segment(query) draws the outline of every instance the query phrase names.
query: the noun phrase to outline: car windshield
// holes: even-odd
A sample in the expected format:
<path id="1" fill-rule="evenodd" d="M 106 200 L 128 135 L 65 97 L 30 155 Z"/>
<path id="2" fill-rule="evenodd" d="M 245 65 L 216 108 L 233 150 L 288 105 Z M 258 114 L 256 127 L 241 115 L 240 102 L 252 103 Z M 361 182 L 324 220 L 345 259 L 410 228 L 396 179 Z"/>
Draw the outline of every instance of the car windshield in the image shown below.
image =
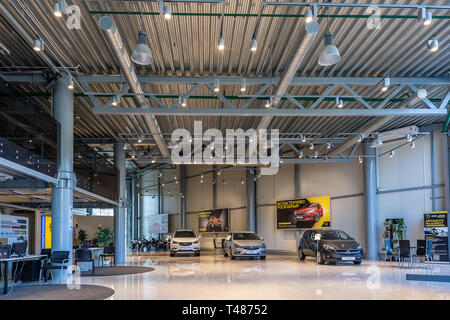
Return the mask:
<path id="1" fill-rule="evenodd" d="M 328 230 L 326 231 L 322 231 L 321 234 L 321 239 L 326 240 L 352 240 L 352 238 L 344 232 L 342 231 L 332 230 Z"/>
<path id="2" fill-rule="evenodd" d="M 260 240 L 260 239 L 258 235 L 254 233 L 234 233 L 233 236 L 233 240 Z"/>
<path id="3" fill-rule="evenodd" d="M 192 231 L 177 231 L 174 236 L 174 238 L 195 238 L 196 236 L 194 232 Z"/>

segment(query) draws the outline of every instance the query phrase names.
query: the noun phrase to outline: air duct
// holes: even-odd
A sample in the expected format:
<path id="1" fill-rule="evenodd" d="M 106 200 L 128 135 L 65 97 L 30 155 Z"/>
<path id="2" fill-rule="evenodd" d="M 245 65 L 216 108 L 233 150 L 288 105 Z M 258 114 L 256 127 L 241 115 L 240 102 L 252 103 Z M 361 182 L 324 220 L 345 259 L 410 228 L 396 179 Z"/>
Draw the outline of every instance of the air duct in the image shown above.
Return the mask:
<path id="1" fill-rule="evenodd" d="M 318 31 L 319 27 L 318 23 L 310 23 L 305 25 L 306 33 L 292 59 L 291 62 L 282 76 L 275 90 L 273 101 L 273 107 L 277 107 L 277 106 L 281 100 L 282 95 L 283 96 L 296 73 L 306 54 L 310 48 Z M 264 116 L 260 122 L 258 129 L 266 129 L 269 125 L 273 117 L 271 116 Z"/>
<path id="2" fill-rule="evenodd" d="M 124 73 L 128 84 L 133 93 L 137 94 L 135 97 L 137 104 L 142 108 L 150 108 L 150 106 L 146 100 L 142 87 L 138 80 L 130 58 L 124 47 L 120 34 L 113 20 L 108 16 L 102 16 L 99 21 L 99 26 L 103 31 L 113 52 L 117 58 L 121 68 Z M 144 115 L 144 118 L 163 156 L 167 158 L 170 157 L 169 151 L 162 137 L 162 133 L 154 115 Z"/>

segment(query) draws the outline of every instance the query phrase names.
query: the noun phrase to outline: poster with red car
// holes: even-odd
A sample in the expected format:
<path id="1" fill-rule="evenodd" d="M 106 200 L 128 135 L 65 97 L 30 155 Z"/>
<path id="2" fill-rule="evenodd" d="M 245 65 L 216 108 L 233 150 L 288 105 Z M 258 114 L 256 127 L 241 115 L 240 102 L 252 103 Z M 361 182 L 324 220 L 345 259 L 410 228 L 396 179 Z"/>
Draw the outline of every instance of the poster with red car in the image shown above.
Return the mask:
<path id="1" fill-rule="evenodd" d="M 330 207 L 330 196 L 323 196 L 319 197 L 312 197 L 300 199 L 276 201 L 277 229 L 297 229 L 320 228 L 330 228 L 331 224 Z"/>
<path id="2" fill-rule="evenodd" d="M 229 219 L 228 215 L 229 209 L 216 209 L 214 210 L 205 211 L 199 213 L 199 232 L 229 232 Z"/>

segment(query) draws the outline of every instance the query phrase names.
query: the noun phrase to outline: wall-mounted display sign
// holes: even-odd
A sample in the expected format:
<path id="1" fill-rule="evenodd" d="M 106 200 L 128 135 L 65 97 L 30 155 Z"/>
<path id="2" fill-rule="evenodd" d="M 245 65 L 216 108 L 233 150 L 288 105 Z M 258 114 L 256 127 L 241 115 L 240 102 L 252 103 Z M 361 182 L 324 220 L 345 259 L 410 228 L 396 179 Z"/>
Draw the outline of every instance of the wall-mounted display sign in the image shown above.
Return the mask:
<path id="1" fill-rule="evenodd" d="M 168 233 L 169 215 L 167 214 L 154 214 L 156 215 L 152 215 L 148 216 L 149 222 L 149 232 L 152 233 Z"/>
<path id="2" fill-rule="evenodd" d="M 29 242 L 28 235 L 29 237 L 29 221 L 28 217 L 15 216 L 11 215 L 6 215 L 0 214 L 0 239 L 5 239 L 1 242 L 7 242 L 7 244 L 11 245 L 16 242 L 20 242 L 27 241 Z M 28 247 L 27 250 L 28 253 Z"/>
<path id="3" fill-rule="evenodd" d="M 199 214 L 199 227 L 198 232 L 229 232 L 229 209 L 215 209 L 217 210 L 212 210 L 201 212 Z"/>
<path id="4" fill-rule="evenodd" d="M 278 201 L 276 202 L 277 224 L 277 229 L 296 229 L 319 228 L 330 228 L 331 224 L 330 201 L 330 196 L 322 196 L 320 197 L 314 197 L 299 199 Z"/>
<path id="5" fill-rule="evenodd" d="M 432 239 L 432 250 L 433 260 L 438 261 L 449 261 L 448 246 L 448 214 L 445 210 L 441 212 L 429 212 L 424 214 L 424 228 L 425 238 L 428 244 L 428 239 Z"/>
<path id="6" fill-rule="evenodd" d="M 51 249 L 51 223 L 52 219 L 51 216 L 41 216 L 41 235 L 40 248 L 43 249 Z"/>

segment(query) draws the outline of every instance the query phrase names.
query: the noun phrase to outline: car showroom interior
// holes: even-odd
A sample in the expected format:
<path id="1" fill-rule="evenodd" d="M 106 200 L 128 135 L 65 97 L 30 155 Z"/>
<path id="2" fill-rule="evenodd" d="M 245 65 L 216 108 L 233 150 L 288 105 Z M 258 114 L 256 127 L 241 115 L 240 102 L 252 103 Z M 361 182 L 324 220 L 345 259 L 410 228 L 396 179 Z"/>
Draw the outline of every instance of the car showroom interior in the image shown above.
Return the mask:
<path id="1" fill-rule="evenodd" d="M 448 213 L 450 206 L 450 41 L 450 5 L 448 1 L 364 0 L 295 1 L 291 0 L 0 0 L 0 300 L 237 300 L 450 300 Z M 192 315 L 213 310 L 190 307 L 183 311 Z M 264 313 L 260 307 L 246 314 Z"/>

